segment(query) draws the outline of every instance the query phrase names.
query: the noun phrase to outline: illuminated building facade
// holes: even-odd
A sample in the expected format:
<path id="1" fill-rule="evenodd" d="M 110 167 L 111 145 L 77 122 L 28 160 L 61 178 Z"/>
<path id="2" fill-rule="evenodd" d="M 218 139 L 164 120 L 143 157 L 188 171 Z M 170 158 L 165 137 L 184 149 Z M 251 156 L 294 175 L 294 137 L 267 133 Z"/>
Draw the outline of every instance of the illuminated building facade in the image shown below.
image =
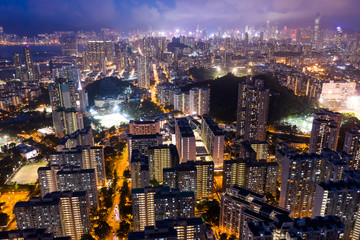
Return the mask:
<path id="1" fill-rule="evenodd" d="M 36 79 L 36 75 L 33 61 L 30 48 L 27 44 L 24 48 L 25 63 L 26 67 L 26 72 L 27 80 L 30 81 L 35 81 Z"/>
<path id="2" fill-rule="evenodd" d="M 67 165 L 78 166 L 84 169 L 95 169 L 96 179 L 97 185 L 104 185 L 106 177 L 105 174 L 104 151 L 102 146 L 77 146 L 79 147 L 69 149 L 65 148 L 60 151 L 51 153 L 49 154 L 50 165 Z"/>
<path id="3" fill-rule="evenodd" d="M 211 154 L 215 167 L 220 167 L 223 165 L 224 153 L 224 135 L 223 131 L 219 128 L 217 123 L 214 122 L 212 118 L 206 117 L 202 117 L 201 128 L 201 137 L 208 152 Z"/>
<path id="4" fill-rule="evenodd" d="M 244 239 L 245 235 L 245 231 L 247 222 L 252 221 L 273 221 L 277 215 L 283 215 L 288 216 L 289 212 L 288 211 L 272 205 L 268 204 L 265 200 L 265 196 L 256 192 L 235 185 L 225 191 L 221 196 L 220 217 L 220 230 L 229 234 L 234 234 L 240 238 L 240 239 Z"/>
<path id="5" fill-rule="evenodd" d="M 269 101 L 270 94 L 268 90 L 264 89 L 264 84 L 262 80 L 257 80 L 253 81 L 252 78 L 248 78 L 245 83 L 239 83 L 238 96 L 237 121 L 237 127 L 236 132 L 237 136 L 242 138 L 246 140 L 257 140 L 264 141 L 266 138 L 266 129 L 268 113 Z"/>
<path id="6" fill-rule="evenodd" d="M 340 126 L 342 118 L 342 114 L 333 112 L 323 109 L 321 109 L 316 113 L 314 114 L 314 118 L 312 128 L 309 149 L 309 153 L 321 153 L 323 148 L 328 148 L 335 151 L 337 147 L 339 133 L 340 131 Z"/>
<path id="7" fill-rule="evenodd" d="M 194 115 L 201 115 L 208 114 L 210 110 L 210 89 L 208 88 L 191 88 L 189 92 L 189 114 Z"/>
<path id="8" fill-rule="evenodd" d="M 129 133 L 133 135 L 143 135 L 160 133 L 160 122 L 156 121 L 135 121 L 131 120 L 129 123 Z"/>
<path id="9" fill-rule="evenodd" d="M 227 189 L 236 184 L 241 187 L 247 188 L 262 194 L 268 193 L 275 194 L 278 175 L 278 171 L 279 165 L 275 162 L 266 162 L 265 160 L 261 160 L 257 161 L 253 159 L 238 159 L 234 160 L 225 160 L 223 168 L 224 169 L 223 184 L 223 188 Z"/>
<path id="10" fill-rule="evenodd" d="M 148 151 L 149 161 L 149 165 L 150 179 L 155 179 L 160 183 L 164 182 L 163 181 L 163 169 L 168 168 L 172 168 L 176 166 L 179 162 L 179 155 L 175 145 L 170 144 L 172 145 L 161 145 L 157 146 L 149 147 Z"/>
<path id="11" fill-rule="evenodd" d="M 354 163 L 350 165 L 350 169 L 360 169 L 360 127 L 357 127 L 346 133 L 344 145 L 343 150 L 344 151 L 350 154 L 354 157 L 353 162 Z"/>
<path id="12" fill-rule="evenodd" d="M 38 179 L 42 198 L 49 193 L 53 192 L 62 191 L 87 191 L 87 196 L 89 199 L 89 205 L 96 208 L 98 205 L 98 196 L 95 169 L 81 169 L 80 167 L 64 166 L 53 165 L 49 167 L 40 167 L 38 170 Z"/>
<path id="13" fill-rule="evenodd" d="M 52 232 L 56 237 L 69 236 L 73 239 L 77 240 L 81 240 L 81 235 L 90 231 L 90 221 L 89 206 L 86 191 L 80 192 L 75 192 L 67 191 L 65 192 L 55 192 L 47 194 L 42 198 L 34 197 L 25 202 L 18 202 L 15 204 L 14 211 L 17 223 L 19 229 L 40 228 L 47 228 L 49 232 Z"/>
<path id="14" fill-rule="evenodd" d="M 331 215 L 338 216 L 345 225 L 344 234 L 343 239 L 359 239 L 360 235 L 360 217 L 359 213 L 360 199 L 360 185 L 359 181 L 350 180 L 342 181 L 334 181 L 320 182 L 316 188 L 314 204 L 312 213 L 312 217 L 321 216 Z"/>
<path id="15" fill-rule="evenodd" d="M 175 130 L 176 146 L 179 154 L 180 160 L 180 162 L 183 162 L 192 161 L 196 159 L 196 143 L 195 136 L 191 127 L 190 126 L 189 121 L 185 118 L 176 118 L 175 121 Z"/>
<path id="16" fill-rule="evenodd" d="M 131 186 L 133 189 L 136 188 L 143 188 L 150 185 L 149 182 L 150 182 L 149 169 L 149 164 L 148 157 L 143 155 L 140 155 L 139 150 L 135 149 L 132 151 L 131 164 L 130 162 L 131 177 L 132 181 L 131 182 Z"/>
<path id="17" fill-rule="evenodd" d="M 164 186 L 159 186 L 155 187 L 149 187 L 134 189 L 132 189 L 133 218 L 134 230 L 136 231 L 140 231 L 144 230 L 146 226 L 154 226 L 157 220 L 184 218 L 189 218 L 194 217 L 195 206 L 195 196 L 193 192 L 184 192 Z"/>
<path id="18" fill-rule="evenodd" d="M 147 57 L 143 56 L 138 56 L 137 59 L 137 67 L 138 83 L 138 87 L 141 88 L 147 89 L 150 88 L 150 76 L 149 65 L 149 61 Z"/>

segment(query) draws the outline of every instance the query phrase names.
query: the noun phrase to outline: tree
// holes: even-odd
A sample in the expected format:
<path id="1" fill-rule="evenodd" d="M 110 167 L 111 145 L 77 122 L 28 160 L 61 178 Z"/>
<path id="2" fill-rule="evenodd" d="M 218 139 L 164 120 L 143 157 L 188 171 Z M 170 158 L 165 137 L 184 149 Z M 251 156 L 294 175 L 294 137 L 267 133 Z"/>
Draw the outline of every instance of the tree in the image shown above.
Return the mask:
<path id="1" fill-rule="evenodd" d="M 208 201 L 210 200 L 205 201 L 204 205 L 205 203 L 204 209 L 206 209 L 202 216 L 205 222 L 213 226 L 218 226 L 219 224 L 220 206 L 218 201 L 214 199 L 215 200 Z"/>
<path id="2" fill-rule="evenodd" d="M 130 198 L 131 194 L 130 189 L 128 183 L 128 181 L 124 180 L 122 187 L 121 186 L 120 191 L 121 195 L 125 195 L 123 196 Z"/>
<path id="3" fill-rule="evenodd" d="M 90 233 L 86 233 L 82 235 L 80 240 L 95 240 L 95 239 Z"/>
<path id="4" fill-rule="evenodd" d="M 154 178 L 150 180 L 150 185 L 154 187 L 160 185 L 158 181 Z"/>
<path id="5" fill-rule="evenodd" d="M 120 238 L 125 238 L 130 230 L 130 224 L 127 222 L 123 220 L 123 221 L 120 222 L 120 226 L 117 232 L 117 236 Z"/>
<path id="6" fill-rule="evenodd" d="M 123 175 L 125 178 L 131 178 L 131 173 L 129 169 L 125 169 L 127 170 L 124 170 Z"/>
<path id="7" fill-rule="evenodd" d="M 105 159 L 112 158 L 114 158 L 116 156 L 116 152 L 114 148 L 109 146 L 108 146 L 104 148 L 104 153 Z"/>
<path id="8" fill-rule="evenodd" d="M 0 213 L 0 226 L 6 226 L 9 220 L 9 215 L 5 213 Z"/>
<path id="9" fill-rule="evenodd" d="M 227 240 L 228 235 L 225 233 L 221 233 L 220 236 L 220 240 Z"/>
<path id="10" fill-rule="evenodd" d="M 230 240 L 236 240 L 237 239 L 235 234 L 231 234 L 229 238 L 227 239 Z"/>
<path id="11" fill-rule="evenodd" d="M 98 226 L 94 228 L 94 232 L 96 237 L 100 239 L 104 239 L 108 236 L 110 235 L 112 229 L 110 225 L 107 222 L 103 221 L 99 221 Z"/>

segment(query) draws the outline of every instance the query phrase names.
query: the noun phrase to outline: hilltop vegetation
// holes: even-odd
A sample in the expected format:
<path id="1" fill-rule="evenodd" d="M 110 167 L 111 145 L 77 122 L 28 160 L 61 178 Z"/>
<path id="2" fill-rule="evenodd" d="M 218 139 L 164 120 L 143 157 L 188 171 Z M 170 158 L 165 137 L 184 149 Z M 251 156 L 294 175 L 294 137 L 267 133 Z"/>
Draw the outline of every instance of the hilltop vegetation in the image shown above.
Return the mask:
<path id="1" fill-rule="evenodd" d="M 94 100 L 96 97 L 103 96 L 117 96 L 124 93 L 125 90 L 130 87 L 131 88 L 135 88 L 134 86 L 127 82 L 115 77 L 107 77 L 94 82 L 86 86 L 86 89 L 88 92 L 89 105 L 92 106 L 94 105 Z"/>
<path id="2" fill-rule="evenodd" d="M 210 115 L 216 118 L 216 120 L 229 123 L 236 121 L 238 86 L 239 83 L 245 81 L 245 77 L 237 77 L 230 73 L 222 77 L 212 80 L 203 81 L 190 84 L 182 88 L 182 91 L 187 91 L 193 87 L 210 87 L 211 92 L 210 103 Z M 270 124 L 274 123 L 290 116 L 302 116 L 313 112 L 315 106 L 315 102 L 310 100 L 306 97 L 301 97 L 297 96 L 290 90 L 280 85 L 276 78 L 266 75 L 258 75 L 253 77 L 256 79 L 264 79 L 265 87 L 271 90 L 272 95 L 270 99 L 268 122 Z"/>

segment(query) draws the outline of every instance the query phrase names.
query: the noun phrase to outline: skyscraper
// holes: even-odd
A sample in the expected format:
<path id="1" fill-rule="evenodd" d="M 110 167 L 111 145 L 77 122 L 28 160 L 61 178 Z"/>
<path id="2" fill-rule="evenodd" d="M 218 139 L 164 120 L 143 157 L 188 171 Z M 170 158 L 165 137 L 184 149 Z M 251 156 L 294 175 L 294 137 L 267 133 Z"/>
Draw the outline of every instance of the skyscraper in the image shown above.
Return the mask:
<path id="1" fill-rule="evenodd" d="M 341 48 L 343 37 L 343 31 L 341 27 L 337 27 L 336 29 L 336 33 L 334 38 L 334 42 L 337 47 L 340 48 Z"/>
<path id="2" fill-rule="evenodd" d="M 314 29 L 314 37 L 313 39 L 315 44 L 318 44 L 319 38 L 319 28 L 320 20 L 321 16 L 320 13 L 317 13 L 315 18 Z"/>
<path id="3" fill-rule="evenodd" d="M 270 95 L 269 90 L 264 89 L 264 84 L 262 80 L 258 80 L 253 81 L 251 77 L 246 79 L 246 83 L 239 83 L 238 96 L 237 121 L 237 128 L 236 130 L 237 136 L 242 138 L 246 140 L 257 140 L 264 141 L 266 138 L 266 129 L 268 113 L 269 99 Z"/>
<path id="4" fill-rule="evenodd" d="M 335 151 L 337 147 L 338 139 L 340 128 L 342 116 L 340 113 L 335 113 L 324 109 L 320 109 L 317 113 L 314 114 L 314 118 L 312 128 L 309 149 L 309 153 L 321 153 L 323 148 L 328 148 Z"/>
<path id="5" fill-rule="evenodd" d="M 148 89 L 150 86 L 150 78 L 149 65 L 149 61 L 146 56 L 138 56 L 137 59 L 137 69 L 138 83 L 138 87 L 141 88 Z"/>
<path id="6" fill-rule="evenodd" d="M 27 80 L 30 81 L 35 81 L 36 79 L 36 77 L 35 70 L 31 53 L 30 48 L 27 44 L 24 48 L 24 52 L 25 60 L 26 70 Z"/>
<path id="7" fill-rule="evenodd" d="M 15 52 L 14 55 L 14 60 L 15 74 L 15 78 L 22 81 L 24 76 L 23 75 L 23 69 L 22 64 L 21 57 L 20 53 Z"/>

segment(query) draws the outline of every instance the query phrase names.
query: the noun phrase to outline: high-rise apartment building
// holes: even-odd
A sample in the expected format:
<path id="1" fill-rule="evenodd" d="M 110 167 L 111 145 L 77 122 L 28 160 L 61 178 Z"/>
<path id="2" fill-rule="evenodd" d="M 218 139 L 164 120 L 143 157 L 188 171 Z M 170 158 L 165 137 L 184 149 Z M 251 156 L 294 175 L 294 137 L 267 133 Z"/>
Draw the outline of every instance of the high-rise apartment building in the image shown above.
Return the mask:
<path id="1" fill-rule="evenodd" d="M 334 152 L 328 149 L 322 154 L 297 154 L 291 153 L 285 156 L 283 160 L 283 164 L 281 186 L 279 206 L 287 209 L 291 211 L 291 217 L 311 217 L 314 202 L 316 186 L 319 182 L 326 181 L 336 181 L 341 179 L 343 170 L 346 170 L 348 165 L 347 161 L 349 156 Z"/>
<path id="2" fill-rule="evenodd" d="M 220 218 L 220 230 L 230 234 L 234 234 L 240 238 L 240 239 L 244 239 L 244 237 L 247 221 L 270 221 L 274 220 L 278 216 L 282 216 L 286 217 L 289 215 L 289 211 L 283 209 L 269 204 L 265 200 L 265 195 L 260 194 L 256 192 L 234 185 L 223 193 L 221 197 Z"/>
<path id="3" fill-rule="evenodd" d="M 69 80 L 65 78 L 57 78 L 54 83 L 49 84 L 50 101 L 53 111 L 52 110 L 53 122 L 56 134 L 62 137 L 67 134 L 70 134 L 80 129 L 84 128 L 83 118 L 83 114 L 86 110 L 87 104 L 87 97 L 85 91 L 82 89 L 80 79 Z"/>
<path id="4" fill-rule="evenodd" d="M 143 135 L 160 133 L 160 122 L 158 121 L 138 121 L 130 120 L 129 125 L 129 133 L 133 135 Z"/>
<path id="5" fill-rule="evenodd" d="M 89 199 L 89 206 L 97 208 L 98 204 L 98 197 L 96 177 L 94 169 L 81 169 L 80 167 L 64 166 L 53 165 L 49 167 L 40 167 L 38 170 L 38 179 L 42 198 L 49 193 L 53 192 L 62 191 L 87 191 L 87 196 Z"/>
<path id="6" fill-rule="evenodd" d="M 342 180 L 340 181 L 332 181 L 322 182 L 318 183 L 316 188 L 314 204 L 312 213 L 312 217 L 321 216 L 331 215 L 338 216 L 345 225 L 344 234 L 343 239 L 359 239 L 360 235 L 360 217 L 359 213 L 360 199 L 360 181 L 348 180 L 344 181 Z"/>
<path id="7" fill-rule="evenodd" d="M 280 206 L 290 210 L 293 217 L 311 217 L 313 204 L 314 195 L 317 183 L 321 181 L 322 159 L 322 155 L 310 154 L 297 155 L 295 154 L 287 156 L 284 158 L 279 205 Z"/>
<path id="8" fill-rule="evenodd" d="M 165 186 L 169 186 L 171 188 L 177 188 L 181 190 L 179 191 L 190 191 L 195 193 L 195 197 L 197 198 L 197 167 L 196 169 L 195 164 L 192 160 L 188 162 L 179 164 L 174 168 L 167 168 L 163 169 L 163 183 Z"/>
<path id="9" fill-rule="evenodd" d="M 338 217 L 330 215 L 327 216 L 311 218 L 298 218 L 294 219 L 288 218 L 281 216 L 279 218 L 275 218 L 275 221 L 270 221 L 248 222 L 245 231 L 245 235 L 243 239 L 247 240 L 266 239 L 271 240 L 294 239 L 310 240 L 317 239 L 324 239 L 331 240 L 344 239 L 344 225 Z"/>
<path id="10" fill-rule="evenodd" d="M 246 82 L 239 84 L 238 95 L 237 122 L 237 128 L 236 130 L 237 136 L 242 138 L 246 140 L 255 140 L 264 141 L 266 138 L 266 129 L 268 114 L 269 101 L 270 93 L 268 89 L 264 89 L 264 84 L 262 80 L 258 80 L 253 81 L 252 78 L 248 78 Z"/>
<path id="11" fill-rule="evenodd" d="M 52 111 L 52 115 L 53 123 L 56 135 L 62 137 L 66 135 L 74 133 L 76 131 L 84 128 L 83 115 L 83 114 L 71 109 L 63 110 L 65 109 L 57 109 Z"/>
<path id="12" fill-rule="evenodd" d="M 30 81 L 35 81 L 36 79 L 36 75 L 33 61 L 31 53 L 30 48 L 27 44 L 24 48 L 25 63 L 26 67 L 26 72 L 27 80 Z"/>
<path id="13" fill-rule="evenodd" d="M 150 88 L 150 82 L 149 59 L 145 56 L 138 56 L 137 59 L 136 63 L 137 65 L 138 86 L 139 88 L 143 88 L 146 89 Z"/>
<path id="14" fill-rule="evenodd" d="M 79 130 L 78 130 L 70 134 L 64 136 L 60 141 L 57 146 L 57 151 L 60 151 L 65 148 L 71 149 L 81 145 L 82 146 L 94 146 L 94 140 L 92 130 L 93 129 L 89 126 Z"/>
<path id="15" fill-rule="evenodd" d="M 179 162 L 179 157 L 178 152 L 175 145 L 169 144 L 171 145 L 162 145 L 151 147 L 148 148 L 149 166 L 150 179 L 155 179 L 162 184 L 163 180 L 163 169 L 168 168 L 172 168 L 176 166 Z"/>
<path id="16" fill-rule="evenodd" d="M 198 161 L 196 162 L 192 161 L 180 164 L 175 167 L 171 168 L 163 168 L 163 185 L 179 189 L 182 191 L 191 191 L 195 193 L 197 199 L 202 198 L 207 198 L 212 196 L 212 188 L 214 172 L 213 162 L 206 162 Z"/>
<path id="17" fill-rule="evenodd" d="M 133 150 L 135 149 L 139 150 L 140 154 L 144 155 L 148 155 L 148 151 L 150 147 L 158 146 L 162 144 L 162 135 L 158 134 L 137 135 L 128 134 L 127 138 L 128 148 L 128 152 L 129 162 L 131 159 L 131 155 Z"/>
<path id="18" fill-rule="evenodd" d="M 90 220 L 88 199 L 86 191 L 80 192 L 75 192 L 67 191 L 65 192 L 55 192 L 47 194 L 43 198 L 35 197 L 32 198 L 28 201 L 22 202 L 18 202 L 15 204 L 14 211 L 17 223 L 18 229 L 41 228 L 47 228 L 49 232 L 51 232 L 57 237 L 66 236 L 70 236 L 71 239 L 80 240 L 81 235 L 90 231 Z"/>
<path id="19" fill-rule="evenodd" d="M 85 56 L 86 54 L 87 61 L 94 65 L 101 64 L 102 62 L 105 58 L 109 61 L 113 60 L 114 51 L 114 47 L 112 42 L 110 41 L 90 41 L 88 42 L 88 46 Z"/>
<path id="20" fill-rule="evenodd" d="M 71 240 L 71 237 L 55 237 L 53 233 L 48 233 L 46 228 L 35 228 L 34 229 L 14 230 L 8 231 L 4 231 L 0 232 L 0 239 L 3 240 L 53 240 Z"/>
<path id="21" fill-rule="evenodd" d="M 309 153 L 321 153 L 323 148 L 328 148 L 332 150 L 336 151 L 342 116 L 340 113 L 336 113 L 323 109 L 319 110 L 319 112 L 315 113 L 312 128 L 309 149 Z"/>
<path id="22" fill-rule="evenodd" d="M 182 113 L 189 114 L 190 112 L 190 97 L 188 92 L 182 92 L 178 91 L 174 93 L 174 110 L 184 112 Z"/>
<path id="23" fill-rule="evenodd" d="M 211 154 L 215 167 L 220 167 L 223 165 L 224 153 L 224 135 L 223 131 L 219 128 L 217 123 L 214 122 L 212 118 L 206 117 L 202 117 L 201 128 L 201 137 L 208 152 Z"/>
<path id="24" fill-rule="evenodd" d="M 175 130 L 176 146 L 179 154 L 180 160 L 180 162 L 184 162 L 197 160 L 196 159 L 196 141 L 195 136 L 191 127 L 188 120 L 185 118 L 176 118 L 175 121 Z"/>
<path id="25" fill-rule="evenodd" d="M 132 189 L 133 222 L 135 231 L 140 231 L 144 230 L 146 226 L 155 226 L 155 221 L 167 219 L 186 218 L 194 217 L 195 206 L 195 196 L 193 192 L 181 192 L 176 189 L 171 189 L 165 186 L 158 186 L 156 187 L 148 187 L 136 189 Z"/>
<path id="26" fill-rule="evenodd" d="M 261 160 L 257 161 L 253 159 L 236 159 L 232 160 L 225 160 L 223 168 L 224 169 L 223 184 L 223 188 L 227 189 L 236 184 L 241 187 L 247 188 L 262 194 L 268 193 L 275 194 L 276 190 L 278 174 L 278 163 L 274 162 L 266 162 L 265 160 Z"/>
<path id="27" fill-rule="evenodd" d="M 131 176 L 132 182 L 131 180 L 132 188 L 142 188 L 146 187 L 150 185 L 149 166 L 148 156 L 141 155 L 139 151 L 140 150 L 134 149 L 132 152 L 131 162 L 130 164 Z"/>
<path id="28" fill-rule="evenodd" d="M 157 221 L 156 220 L 155 227 L 147 227 L 144 231 L 140 232 L 135 232 L 129 233 L 128 238 L 129 240 L 158 239 L 160 238 L 166 240 L 174 239 L 183 240 L 200 240 L 204 239 L 205 233 L 205 225 L 202 218 L 180 218 L 176 219 L 169 219 Z"/>
<path id="29" fill-rule="evenodd" d="M 201 115 L 208 114 L 210 110 L 210 88 L 191 88 L 189 92 L 189 113 L 192 115 Z"/>
<path id="30" fill-rule="evenodd" d="M 354 157 L 353 162 L 354 163 L 349 165 L 350 169 L 360 169 L 360 126 L 359 126 L 346 133 L 344 145 L 343 150 L 344 151 L 350 154 Z"/>
<path id="31" fill-rule="evenodd" d="M 49 157 L 50 165 L 65 165 L 78 166 L 84 169 L 95 169 L 96 181 L 98 185 L 104 185 L 106 177 L 105 172 L 104 154 L 104 150 L 102 146 L 77 146 L 79 147 L 69 149 L 65 148 L 60 151 L 56 152 L 50 153 Z"/>

